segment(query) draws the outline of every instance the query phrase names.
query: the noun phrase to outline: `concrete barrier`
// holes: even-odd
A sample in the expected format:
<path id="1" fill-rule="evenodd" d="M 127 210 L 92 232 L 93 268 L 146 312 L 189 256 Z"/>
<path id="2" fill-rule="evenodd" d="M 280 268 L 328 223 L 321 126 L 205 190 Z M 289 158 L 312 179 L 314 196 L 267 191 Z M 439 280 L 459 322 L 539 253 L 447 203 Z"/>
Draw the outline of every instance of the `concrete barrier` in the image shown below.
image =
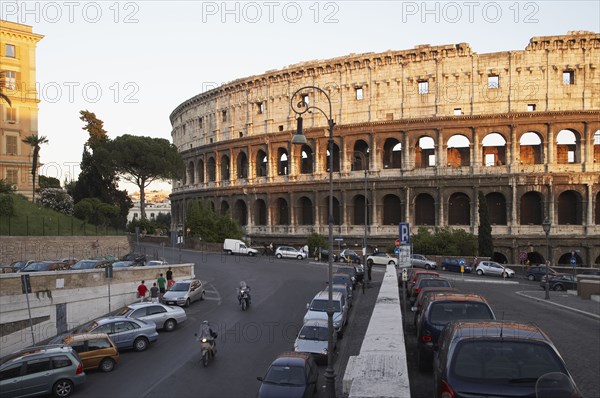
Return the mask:
<path id="1" fill-rule="evenodd" d="M 388 265 L 382 283 L 380 290 L 359 355 L 350 357 L 343 378 L 343 393 L 349 397 L 410 398 L 410 388 L 404 338 L 403 324 L 398 287 L 397 273 L 394 265 Z"/>
<path id="2" fill-rule="evenodd" d="M 577 288 L 577 293 L 580 298 L 589 300 L 593 296 L 600 295 L 600 276 L 592 275 L 576 275 L 578 281 Z"/>

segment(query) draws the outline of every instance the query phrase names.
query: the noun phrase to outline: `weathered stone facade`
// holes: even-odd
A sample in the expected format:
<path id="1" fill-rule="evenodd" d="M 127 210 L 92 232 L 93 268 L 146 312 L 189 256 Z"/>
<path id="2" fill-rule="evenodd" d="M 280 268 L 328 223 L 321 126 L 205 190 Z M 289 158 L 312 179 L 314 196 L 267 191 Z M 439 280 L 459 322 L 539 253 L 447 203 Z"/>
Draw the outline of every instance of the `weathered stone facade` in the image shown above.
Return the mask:
<path id="1" fill-rule="evenodd" d="M 334 168 L 334 234 L 351 243 L 361 241 L 365 226 L 364 205 L 368 203 L 367 227 L 370 242 L 383 246 L 391 244 L 398 233 L 398 222 L 410 222 L 412 229 L 450 226 L 478 233 L 478 190 L 485 194 L 493 228 L 497 260 L 518 262 L 519 252 L 527 252 L 532 263 L 546 261 L 546 246 L 542 223 L 546 216 L 551 222 L 552 262 L 568 264 L 572 251 L 579 265 L 600 264 L 600 33 L 570 31 L 566 36 L 534 37 L 525 50 L 477 55 L 467 43 L 439 46 L 419 46 L 410 50 L 360 54 L 320 61 L 311 61 L 235 81 L 189 99 L 177 107 L 171 115 L 173 141 L 186 161 L 187 171 L 185 179 L 174 184 L 171 197 L 173 222 L 185 223 L 185 203 L 192 199 L 207 198 L 218 212 L 230 211 L 246 229 L 247 237 L 255 241 L 301 242 L 313 231 L 327 236 L 329 158 L 327 120 L 320 112 L 303 115 L 307 144 L 299 147 L 290 143 L 296 128 L 296 115 L 290 107 L 290 95 L 303 86 L 316 86 L 328 92 L 335 124 L 333 156 Z M 304 100 L 328 112 L 327 97 L 308 89 Z"/>

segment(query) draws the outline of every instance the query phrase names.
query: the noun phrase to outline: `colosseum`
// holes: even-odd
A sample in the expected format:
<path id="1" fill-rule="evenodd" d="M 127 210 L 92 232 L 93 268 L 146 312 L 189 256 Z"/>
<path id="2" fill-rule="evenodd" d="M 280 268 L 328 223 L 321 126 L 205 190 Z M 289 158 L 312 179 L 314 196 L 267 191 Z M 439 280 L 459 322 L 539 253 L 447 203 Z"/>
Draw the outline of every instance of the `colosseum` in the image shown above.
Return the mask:
<path id="1" fill-rule="evenodd" d="M 477 234 L 479 220 L 479 191 L 485 196 L 494 239 L 495 260 L 516 264 L 525 252 L 531 262 L 543 263 L 547 256 L 546 237 L 550 243 L 549 257 L 555 265 L 575 262 L 581 266 L 600 265 L 600 54 L 600 33 L 575 31 L 563 36 L 533 37 L 525 49 L 478 55 L 467 43 L 434 46 L 421 44 L 414 49 L 349 55 L 332 59 L 308 61 L 227 83 L 182 102 L 171 114 L 172 138 L 186 163 L 186 176 L 172 185 L 172 216 L 175 223 L 185 224 L 186 205 L 190 200 L 205 199 L 221 214 L 228 212 L 243 226 L 247 238 L 254 244 L 272 241 L 300 245 L 313 232 L 328 236 L 329 164 L 333 160 L 333 235 L 349 245 L 359 244 L 366 233 L 370 246 L 390 247 L 398 235 L 398 223 L 408 222 L 412 231 L 447 227 Z M 302 101 L 325 111 L 303 114 L 305 145 L 291 144 L 299 117 L 291 107 L 290 96 L 305 85 L 319 88 L 300 91 Z M 330 119 L 335 123 L 332 154 L 328 147 Z M 552 226 L 547 236 L 542 225 L 546 217 Z"/>

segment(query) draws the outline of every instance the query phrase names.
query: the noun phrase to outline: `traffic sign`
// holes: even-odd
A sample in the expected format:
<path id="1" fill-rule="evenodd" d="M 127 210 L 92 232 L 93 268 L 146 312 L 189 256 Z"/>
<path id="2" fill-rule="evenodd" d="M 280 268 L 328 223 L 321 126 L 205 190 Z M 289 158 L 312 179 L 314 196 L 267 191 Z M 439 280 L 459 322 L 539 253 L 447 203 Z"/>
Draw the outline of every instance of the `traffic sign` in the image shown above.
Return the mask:
<path id="1" fill-rule="evenodd" d="M 571 257 L 570 259 L 570 263 L 571 265 L 575 265 L 576 263 L 576 257 Z"/>
<path id="2" fill-rule="evenodd" d="M 399 254 L 399 246 L 396 246 L 394 249 L 394 254 L 397 254 L 395 255 Z"/>
<path id="3" fill-rule="evenodd" d="M 396 248 L 400 246 L 400 239 L 396 239 L 395 242 L 395 246 Z"/>
<path id="4" fill-rule="evenodd" d="M 410 230 L 409 223 L 400 223 L 399 226 L 399 240 L 401 244 L 410 244 Z"/>
<path id="5" fill-rule="evenodd" d="M 402 281 L 407 281 L 408 279 L 407 270 L 408 269 L 404 268 L 402 270 Z"/>
<path id="6" fill-rule="evenodd" d="M 520 251 L 519 256 L 520 261 L 525 261 L 527 258 L 527 252 L 523 251 Z"/>
<path id="7" fill-rule="evenodd" d="M 461 266 L 465 265 L 465 261 L 464 258 L 462 258 L 458 260 L 459 265 Z"/>

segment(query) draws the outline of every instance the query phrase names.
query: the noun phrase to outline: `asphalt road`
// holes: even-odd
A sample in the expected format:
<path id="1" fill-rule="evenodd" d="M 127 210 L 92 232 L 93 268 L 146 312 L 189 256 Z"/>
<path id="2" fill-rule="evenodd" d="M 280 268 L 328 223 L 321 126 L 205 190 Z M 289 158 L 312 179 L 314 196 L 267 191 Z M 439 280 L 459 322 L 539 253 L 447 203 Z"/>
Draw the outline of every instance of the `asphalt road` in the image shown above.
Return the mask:
<path id="1" fill-rule="evenodd" d="M 552 306 L 519 296 L 515 292 L 540 289 L 539 282 L 530 282 L 519 278 L 503 283 L 502 278 L 472 275 L 462 278 L 459 274 L 440 271 L 441 276 L 452 278 L 457 288 L 462 292 L 480 294 L 487 298 L 498 319 L 522 321 L 535 323 L 546 332 L 557 347 L 584 396 L 590 398 L 600 398 L 600 328 L 600 321 L 558 307 Z M 412 398 L 433 397 L 433 373 L 422 373 L 417 370 L 415 330 L 412 325 L 413 316 L 411 312 L 406 319 L 409 324 L 405 329 L 405 334 Z M 552 294 L 567 294 L 553 291 Z"/>

